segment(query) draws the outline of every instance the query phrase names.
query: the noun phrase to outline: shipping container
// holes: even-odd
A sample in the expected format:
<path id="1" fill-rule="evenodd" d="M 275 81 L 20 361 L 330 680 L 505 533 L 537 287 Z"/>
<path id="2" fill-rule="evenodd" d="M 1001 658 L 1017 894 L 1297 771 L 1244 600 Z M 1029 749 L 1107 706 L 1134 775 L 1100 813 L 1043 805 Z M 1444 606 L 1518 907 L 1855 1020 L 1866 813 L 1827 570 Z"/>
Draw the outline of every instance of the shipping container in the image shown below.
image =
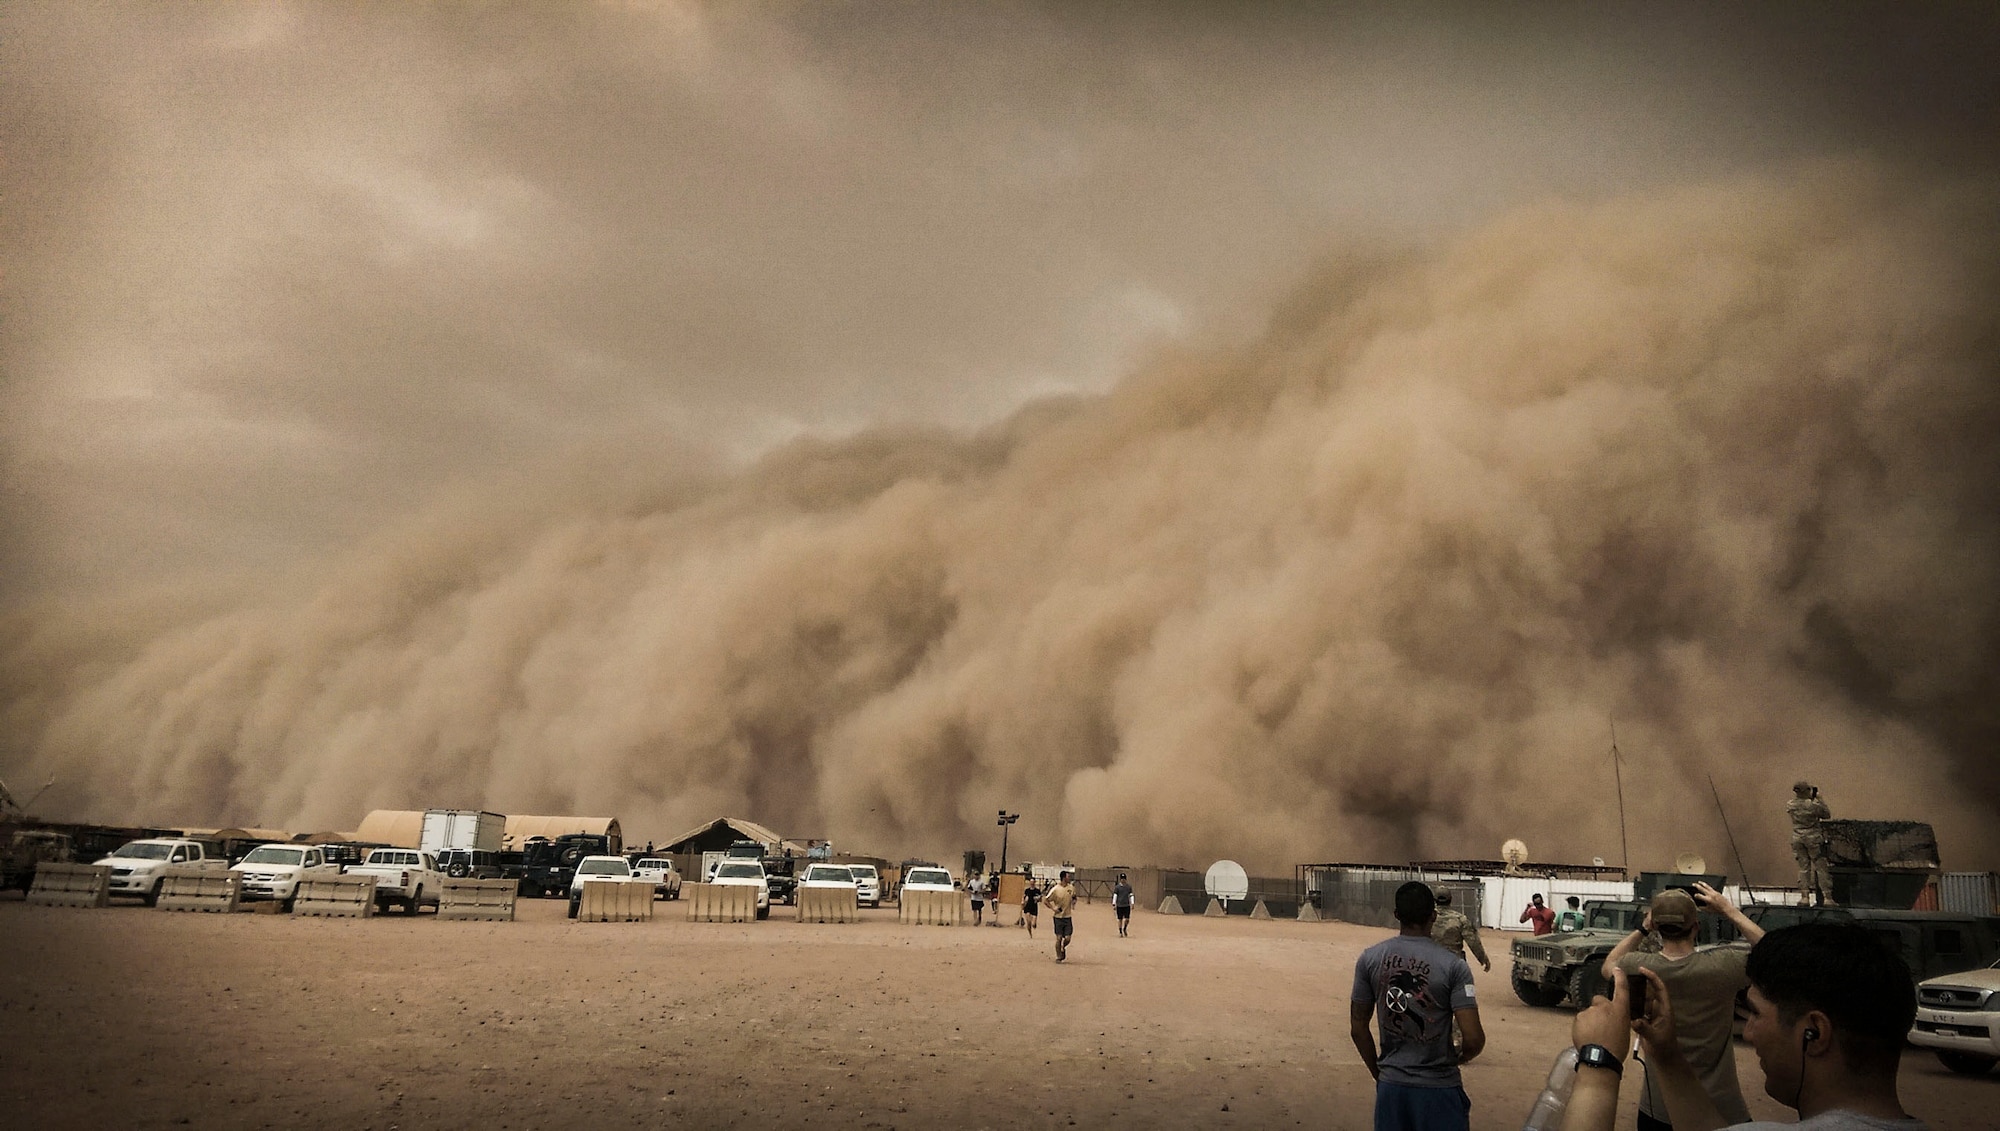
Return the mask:
<path id="1" fill-rule="evenodd" d="M 505 815 L 489 812 L 433 809 L 426 811 L 423 818 L 418 850 L 435 854 L 450 850 L 474 852 L 496 853 L 501 849 L 506 823 Z"/>
<path id="2" fill-rule="evenodd" d="M 1964 914 L 1989 915 L 1996 913 L 1996 875 L 1991 872 L 1971 873 L 1944 873 L 1940 882 L 1940 906 L 1942 910 Z"/>

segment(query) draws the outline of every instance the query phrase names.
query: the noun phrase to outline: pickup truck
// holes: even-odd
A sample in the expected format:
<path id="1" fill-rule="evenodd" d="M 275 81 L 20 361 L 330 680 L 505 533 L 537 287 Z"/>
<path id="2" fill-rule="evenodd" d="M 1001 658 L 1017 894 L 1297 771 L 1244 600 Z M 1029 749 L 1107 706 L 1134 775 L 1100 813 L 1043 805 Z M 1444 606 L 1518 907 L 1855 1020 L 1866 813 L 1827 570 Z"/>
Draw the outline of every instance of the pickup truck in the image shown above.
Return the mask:
<path id="1" fill-rule="evenodd" d="M 390 906 L 400 904 L 407 914 L 415 915 L 425 903 L 435 907 L 439 901 L 445 877 L 437 868 L 434 856 L 416 850 L 391 848 L 373 850 L 365 863 L 348 869 L 348 875 L 371 875 L 376 877 L 375 899 L 378 911 L 386 912 Z"/>
<path id="2" fill-rule="evenodd" d="M 584 884 L 590 882 L 612 882 L 651 885 L 653 881 L 636 875 L 630 863 L 624 857 L 607 855 L 584 856 L 578 861 L 568 893 L 568 917 L 573 919 L 579 916 Z"/>
<path id="3" fill-rule="evenodd" d="M 770 886 L 761 860 L 725 859 L 719 863 L 710 882 L 719 886 L 746 886 L 756 888 L 755 903 L 755 917 L 760 920 L 768 917 L 771 903 Z"/>
<path id="4" fill-rule="evenodd" d="M 94 863 L 112 868 L 108 893 L 113 896 L 138 897 L 149 907 L 156 905 L 164 881 L 160 873 L 167 866 L 190 866 L 224 871 L 229 867 L 225 858 L 208 856 L 200 842 L 187 839 L 160 838 L 136 840 L 127 843 Z"/>
<path id="5" fill-rule="evenodd" d="M 300 880 L 340 875 L 340 865 L 326 861 L 324 850 L 317 847 L 267 844 L 254 849 L 229 870 L 241 875 L 241 898 L 246 901 L 273 900 L 280 902 L 286 912 L 290 913 Z"/>
<path id="6" fill-rule="evenodd" d="M 645 857 L 633 861 L 633 875 L 654 884 L 656 897 L 668 900 L 677 900 L 681 894 L 682 879 L 674 862 L 668 858 Z"/>

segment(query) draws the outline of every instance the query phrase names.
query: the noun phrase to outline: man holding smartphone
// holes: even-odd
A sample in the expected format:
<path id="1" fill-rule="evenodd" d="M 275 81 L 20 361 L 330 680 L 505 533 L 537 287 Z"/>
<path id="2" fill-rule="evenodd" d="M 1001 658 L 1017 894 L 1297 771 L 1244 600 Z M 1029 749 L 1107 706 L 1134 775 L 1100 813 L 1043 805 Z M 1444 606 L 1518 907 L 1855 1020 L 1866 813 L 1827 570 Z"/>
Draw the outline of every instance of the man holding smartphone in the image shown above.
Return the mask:
<path id="1" fill-rule="evenodd" d="M 1672 887 L 1656 895 L 1641 927 L 1619 942 L 1601 968 L 1607 983 L 1613 980 L 1613 969 L 1623 968 L 1635 987 L 1647 984 L 1638 971 L 1650 968 L 1669 987 L 1675 1006 L 1677 1045 L 1720 1112 L 1732 1122 L 1748 1122 L 1749 1113 L 1738 1082 L 1731 1045 L 1735 1005 L 1738 993 L 1749 985 L 1746 970 L 1748 948 L 1737 946 L 1696 947 L 1700 906 L 1729 918 L 1751 945 L 1763 937 L 1764 931 L 1720 892 L 1698 881 L 1692 891 Z M 1670 1130 L 1665 1096 L 1649 1064 L 1638 1117 L 1640 1131 Z M 1656 953 L 1637 950 L 1651 931 L 1659 934 L 1660 946 Z"/>

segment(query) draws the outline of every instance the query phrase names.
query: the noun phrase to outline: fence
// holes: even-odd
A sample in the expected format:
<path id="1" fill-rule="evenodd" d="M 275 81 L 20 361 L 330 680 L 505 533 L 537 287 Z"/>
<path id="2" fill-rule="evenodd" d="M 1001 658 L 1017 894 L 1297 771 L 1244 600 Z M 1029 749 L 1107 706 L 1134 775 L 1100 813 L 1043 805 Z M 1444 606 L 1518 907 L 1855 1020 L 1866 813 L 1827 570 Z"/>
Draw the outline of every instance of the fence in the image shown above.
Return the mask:
<path id="1" fill-rule="evenodd" d="M 1228 901 L 1224 908 L 1225 914 L 1250 916 L 1261 901 L 1271 917 L 1287 919 L 1296 917 L 1305 893 L 1299 877 L 1253 877 L 1248 877 L 1248 893 L 1245 898 Z M 1161 899 L 1149 905 L 1157 907 L 1167 896 L 1175 898 L 1184 913 L 1200 915 L 1207 909 L 1211 898 L 1205 891 L 1205 873 L 1162 869 L 1159 874 Z"/>
<path id="2" fill-rule="evenodd" d="M 1996 875 L 1991 872 L 1974 873 L 1944 873 L 1940 880 L 1939 891 L 1939 905 L 1942 910 L 1966 914 L 1993 915 L 1996 909 Z"/>

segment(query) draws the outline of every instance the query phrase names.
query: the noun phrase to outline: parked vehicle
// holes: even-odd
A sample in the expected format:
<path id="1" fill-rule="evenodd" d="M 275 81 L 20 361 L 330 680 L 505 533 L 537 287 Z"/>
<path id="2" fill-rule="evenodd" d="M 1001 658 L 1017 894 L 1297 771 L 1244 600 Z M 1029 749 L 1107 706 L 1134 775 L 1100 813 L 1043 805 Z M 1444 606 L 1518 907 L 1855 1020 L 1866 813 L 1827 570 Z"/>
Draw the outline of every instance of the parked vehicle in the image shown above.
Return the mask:
<path id="1" fill-rule="evenodd" d="M 1852 921 L 1860 924 L 1903 958 L 1918 981 L 1980 969 L 2000 960 L 2000 916 L 1954 912 L 1855 907 L 1759 905 L 1744 909 L 1747 915 L 1768 930 L 1809 921 Z"/>
<path id="2" fill-rule="evenodd" d="M 17 829 L 9 830 L 4 847 L 0 847 L 0 890 L 30 890 L 38 863 L 68 863 L 75 859 L 74 842 L 68 834 L 48 829 Z"/>
<path id="3" fill-rule="evenodd" d="M 858 902 L 873 909 L 881 906 L 881 880 L 877 869 L 873 864 L 858 863 L 847 865 L 856 885 Z"/>
<path id="4" fill-rule="evenodd" d="M 503 869 L 500 862 L 501 853 L 482 850 L 446 849 L 436 854 L 436 863 L 446 875 L 455 878 L 494 879 L 503 877 Z"/>
<path id="5" fill-rule="evenodd" d="M 255 848 L 229 870 L 241 876 L 240 897 L 246 901 L 277 900 L 289 913 L 296 897 L 297 887 L 301 880 L 340 875 L 340 866 L 329 862 L 319 847 L 267 844 Z"/>
<path id="6" fill-rule="evenodd" d="M 483 811 L 432 809 L 424 813 L 419 835 L 418 850 L 433 854 L 441 865 L 446 864 L 446 852 L 484 853 L 491 854 L 499 852 L 502 846 L 506 817 L 501 814 Z"/>
<path id="7" fill-rule="evenodd" d="M 588 855 L 612 855 L 612 847 L 608 837 L 594 834 L 566 834 L 553 839 L 536 837 L 524 842 L 519 894 L 525 897 L 566 897 L 578 863 Z"/>
<path id="8" fill-rule="evenodd" d="M 849 866 L 819 863 L 809 864 L 797 887 L 806 889 L 825 888 L 857 888 L 855 881 Z"/>
<path id="9" fill-rule="evenodd" d="M 901 891 L 922 890 L 949 891 L 956 890 L 956 886 L 949 871 L 936 867 L 913 867 L 906 870 L 901 887 Z"/>
<path id="10" fill-rule="evenodd" d="M 379 911 L 386 912 L 392 906 L 400 905 L 407 914 L 414 915 L 426 904 L 435 907 L 439 901 L 445 876 L 437 869 L 435 859 L 431 854 L 411 849 L 388 848 L 372 850 L 364 864 L 348 869 L 348 875 L 371 875 L 376 877 L 375 901 Z"/>
<path id="11" fill-rule="evenodd" d="M 721 886 L 750 886 L 756 888 L 756 918 L 767 919 L 771 904 L 769 883 L 761 861 L 755 860 L 725 860 L 719 864 L 711 883 Z"/>
<path id="12" fill-rule="evenodd" d="M 1918 1007 L 1916 1020 L 1907 1037 L 1912 1045 L 1932 1050 L 1944 1066 L 1952 1072 L 1968 1075 L 1983 1075 L 2000 1062 L 2000 960 L 1984 968 L 1943 975 L 1920 982 L 1917 989 Z"/>
<path id="13" fill-rule="evenodd" d="M 326 862 L 333 864 L 343 870 L 365 863 L 368 852 L 376 848 L 390 847 L 386 845 L 349 842 L 330 842 L 313 846 L 321 850 Z"/>
<path id="14" fill-rule="evenodd" d="M 582 858 L 577 864 L 568 893 L 568 918 L 578 918 L 584 883 L 592 882 L 645 883 L 644 878 L 636 877 L 630 863 L 624 857 L 609 855 L 595 855 Z"/>
<path id="15" fill-rule="evenodd" d="M 795 889 L 797 884 L 795 873 L 795 858 L 787 856 L 770 856 L 762 859 L 773 902 L 796 903 Z"/>
<path id="16" fill-rule="evenodd" d="M 1513 940 L 1511 944 L 1512 966 L 1511 985 L 1517 997 L 1527 1005 L 1549 1007 L 1567 1002 L 1580 1008 L 1604 988 L 1601 965 L 1617 944 L 1643 921 L 1649 902 L 1594 900 L 1583 903 L 1586 925 L 1581 929 Z M 1735 928 L 1717 914 L 1702 912 L 1696 945 L 1714 945 L 1735 940 Z"/>
<path id="17" fill-rule="evenodd" d="M 680 897 L 682 880 L 673 861 L 666 858 L 642 857 L 633 863 L 634 874 L 641 879 L 654 884 L 656 897 L 675 901 Z"/>
<path id="18" fill-rule="evenodd" d="M 111 868 L 109 891 L 112 896 L 139 897 L 148 907 L 156 905 L 164 881 L 161 872 L 167 865 L 190 866 L 225 871 L 229 865 L 223 858 L 208 856 L 200 842 L 183 838 L 156 838 L 131 841 L 94 863 Z"/>

